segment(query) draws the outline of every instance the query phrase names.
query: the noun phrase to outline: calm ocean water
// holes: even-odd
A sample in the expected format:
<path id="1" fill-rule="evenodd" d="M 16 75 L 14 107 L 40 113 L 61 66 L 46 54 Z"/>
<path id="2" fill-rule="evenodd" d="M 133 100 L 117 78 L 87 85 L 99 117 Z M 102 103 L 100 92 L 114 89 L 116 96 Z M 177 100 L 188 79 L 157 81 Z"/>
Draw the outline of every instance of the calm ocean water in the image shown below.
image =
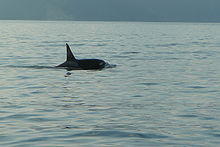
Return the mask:
<path id="1" fill-rule="evenodd" d="M 0 21 L 0 133 L 0 147 L 44 147 L 99 146 L 175 146 L 215 147 L 220 145 L 220 34 L 220 24 L 183 23 L 100 22 L 30 21 Z M 99 58 L 118 66 L 100 71 L 67 71 L 63 69 L 49 68 L 64 62 L 66 53 L 65 43 L 69 43 L 74 53 L 77 58 Z"/>

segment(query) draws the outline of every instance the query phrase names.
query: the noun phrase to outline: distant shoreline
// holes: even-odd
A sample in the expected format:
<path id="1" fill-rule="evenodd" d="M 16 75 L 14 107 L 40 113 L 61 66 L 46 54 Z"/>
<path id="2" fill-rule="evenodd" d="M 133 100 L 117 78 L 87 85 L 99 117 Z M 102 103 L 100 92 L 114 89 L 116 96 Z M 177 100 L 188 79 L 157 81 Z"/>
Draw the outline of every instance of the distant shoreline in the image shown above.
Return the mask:
<path id="1" fill-rule="evenodd" d="M 70 21 L 75 22 L 135 22 L 133 23 L 138 22 L 154 23 L 220 23 L 220 21 L 140 21 L 124 20 L 78 20 L 62 19 L 44 19 L 46 20 L 42 19 L 0 19 L 0 21 L 40 21 L 44 22 L 45 21 L 49 22 L 50 21 L 52 22 L 57 21 L 61 21 L 59 22 L 63 21 L 65 22 L 67 21 L 72 22 Z"/>

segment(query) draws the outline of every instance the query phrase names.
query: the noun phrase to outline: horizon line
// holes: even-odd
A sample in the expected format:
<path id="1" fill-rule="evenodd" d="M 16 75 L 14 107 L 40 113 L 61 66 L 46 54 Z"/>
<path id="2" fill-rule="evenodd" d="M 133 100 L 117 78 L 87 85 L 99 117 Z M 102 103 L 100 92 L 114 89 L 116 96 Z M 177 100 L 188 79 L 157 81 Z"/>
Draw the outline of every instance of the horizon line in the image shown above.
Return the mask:
<path id="1" fill-rule="evenodd" d="M 220 23 L 220 21 L 153 21 L 137 20 L 80 20 L 64 19 L 0 19 L 0 21 L 68 21 L 83 22 L 142 22 L 157 23 L 155 22 L 162 23 Z"/>

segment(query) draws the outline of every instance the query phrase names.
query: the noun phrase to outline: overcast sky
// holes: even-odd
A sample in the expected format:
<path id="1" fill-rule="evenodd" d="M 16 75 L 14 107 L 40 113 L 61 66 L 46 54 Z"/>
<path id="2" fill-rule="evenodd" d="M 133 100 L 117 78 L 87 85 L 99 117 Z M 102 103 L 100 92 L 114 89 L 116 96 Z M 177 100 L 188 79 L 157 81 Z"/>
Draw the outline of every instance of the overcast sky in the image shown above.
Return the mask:
<path id="1" fill-rule="evenodd" d="M 0 0 L 0 19 L 5 19 L 9 20 L 16 19 L 46 20 L 93 20 L 116 21 L 180 21 L 203 22 L 220 22 L 220 0 Z"/>

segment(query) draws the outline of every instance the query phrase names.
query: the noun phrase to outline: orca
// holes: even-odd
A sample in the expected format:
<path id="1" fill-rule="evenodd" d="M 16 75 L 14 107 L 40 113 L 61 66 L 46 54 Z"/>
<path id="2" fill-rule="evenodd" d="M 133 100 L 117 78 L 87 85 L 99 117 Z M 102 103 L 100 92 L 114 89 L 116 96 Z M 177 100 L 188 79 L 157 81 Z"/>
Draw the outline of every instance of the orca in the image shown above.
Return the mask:
<path id="1" fill-rule="evenodd" d="M 65 62 L 55 67 L 60 68 L 66 68 L 68 70 L 100 70 L 104 68 L 107 64 L 108 63 L 104 61 L 99 59 L 76 59 L 73 54 L 71 50 L 69 45 L 66 43 L 67 54 L 67 58 Z"/>

